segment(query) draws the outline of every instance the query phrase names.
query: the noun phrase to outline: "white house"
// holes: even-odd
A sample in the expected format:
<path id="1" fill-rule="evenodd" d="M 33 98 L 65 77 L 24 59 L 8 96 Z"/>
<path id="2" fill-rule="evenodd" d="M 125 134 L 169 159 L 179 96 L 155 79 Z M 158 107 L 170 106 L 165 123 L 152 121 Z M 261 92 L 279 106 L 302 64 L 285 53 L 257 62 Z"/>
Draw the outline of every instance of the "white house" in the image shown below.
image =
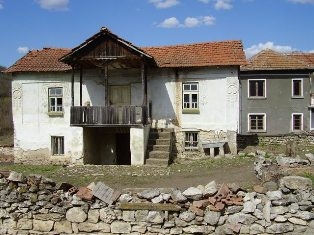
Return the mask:
<path id="1" fill-rule="evenodd" d="M 5 71 L 12 74 L 12 81 L 15 162 L 39 164 L 47 163 L 66 164 L 123 164 L 142 165 L 146 162 L 149 134 L 152 129 L 166 129 L 173 132 L 174 150 L 178 157 L 191 156 L 195 153 L 205 154 L 201 144 L 223 142 L 225 151 L 236 153 L 236 138 L 239 120 L 239 66 L 246 62 L 241 41 L 222 41 L 170 46 L 140 48 L 110 32 L 106 27 L 101 30 L 74 49 L 47 48 L 31 51 Z"/>

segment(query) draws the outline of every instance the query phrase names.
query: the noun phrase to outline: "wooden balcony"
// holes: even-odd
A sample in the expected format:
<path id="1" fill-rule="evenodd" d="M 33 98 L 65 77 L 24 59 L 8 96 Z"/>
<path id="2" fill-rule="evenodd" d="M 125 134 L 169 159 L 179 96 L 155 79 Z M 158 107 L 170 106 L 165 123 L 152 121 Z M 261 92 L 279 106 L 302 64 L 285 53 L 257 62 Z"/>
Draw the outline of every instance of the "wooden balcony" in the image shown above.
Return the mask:
<path id="1" fill-rule="evenodd" d="M 135 106 L 132 105 L 128 106 L 71 106 L 71 118 L 70 122 L 71 126 L 129 126 L 142 125 L 147 124 L 148 110 L 146 106 Z"/>

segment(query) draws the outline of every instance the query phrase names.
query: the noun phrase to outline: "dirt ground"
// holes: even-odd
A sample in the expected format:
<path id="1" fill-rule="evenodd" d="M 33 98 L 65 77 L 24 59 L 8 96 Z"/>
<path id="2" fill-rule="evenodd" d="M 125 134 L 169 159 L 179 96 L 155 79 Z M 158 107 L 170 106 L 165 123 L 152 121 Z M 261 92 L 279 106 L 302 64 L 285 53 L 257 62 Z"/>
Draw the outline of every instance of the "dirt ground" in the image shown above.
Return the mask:
<path id="1" fill-rule="evenodd" d="M 225 158 L 215 159 L 207 159 L 188 161 L 183 161 L 173 164 L 168 167 L 136 166 L 105 166 L 95 165 L 73 166 L 61 167 L 63 166 L 34 166 L 20 165 L 4 163 L 0 164 L 0 170 L 12 170 L 26 174 L 38 174 L 43 175 L 52 179 L 59 183 L 65 182 L 70 183 L 77 187 L 82 186 L 86 186 L 92 182 L 96 182 L 100 181 L 115 189 L 136 188 L 174 188 L 185 189 L 192 186 L 205 185 L 213 180 L 220 184 L 225 183 L 236 183 L 245 188 L 250 188 L 255 184 L 259 183 L 258 179 L 255 177 L 253 167 L 254 158 L 245 158 L 236 157 L 229 159 Z"/>

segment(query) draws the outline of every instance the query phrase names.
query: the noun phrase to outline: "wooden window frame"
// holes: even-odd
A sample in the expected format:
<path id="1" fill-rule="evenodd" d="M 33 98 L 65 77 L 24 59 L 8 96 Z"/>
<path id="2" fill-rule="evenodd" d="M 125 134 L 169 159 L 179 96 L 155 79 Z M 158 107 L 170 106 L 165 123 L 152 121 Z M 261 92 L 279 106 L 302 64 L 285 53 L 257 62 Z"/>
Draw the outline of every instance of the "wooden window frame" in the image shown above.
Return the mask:
<path id="1" fill-rule="evenodd" d="M 248 79 L 248 98 L 253 99 L 263 99 L 267 98 L 266 80 L 267 79 Z M 257 82 L 259 81 L 263 82 L 263 88 L 262 86 L 263 91 L 263 95 L 262 96 L 256 95 L 252 95 L 251 92 L 251 88 L 250 90 L 251 86 L 251 82 Z M 257 89 L 256 91 L 256 93 L 259 93 L 257 90 L 260 88 L 256 87 L 255 89 Z M 258 83 L 255 84 L 258 85 Z"/>
<path id="2" fill-rule="evenodd" d="M 291 116 L 291 128 L 292 132 L 296 132 L 303 131 L 303 122 L 304 124 L 303 115 L 304 117 L 303 113 L 292 113 Z M 300 128 L 295 128 L 295 118 L 296 116 L 300 116 Z"/>
<path id="3" fill-rule="evenodd" d="M 266 114 L 267 113 L 249 113 L 248 116 L 248 132 L 252 132 L 257 133 L 255 132 L 259 133 L 268 131 L 267 130 L 267 126 L 266 119 L 267 121 Z M 263 129 L 255 128 L 257 129 L 252 129 L 251 122 L 251 117 L 254 116 L 262 116 L 263 125 Z M 260 120 L 256 120 L 257 123 Z M 256 125 L 258 128 L 258 123 Z"/>
<path id="4" fill-rule="evenodd" d="M 64 111 L 63 102 L 64 104 L 63 95 L 63 87 L 49 87 L 48 90 L 48 115 L 51 116 L 63 116 Z M 53 95 L 52 92 L 53 91 L 57 89 L 61 89 L 61 94 L 56 94 L 56 91 Z M 61 98 L 61 105 L 62 106 L 58 105 L 58 102 Z M 54 105 L 52 105 L 52 100 L 54 100 Z"/>
<path id="5" fill-rule="evenodd" d="M 292 79 L 291 83 L 291 87 L 292 97 L 295 98 L 304 98 L 303 95 L 303 79 Z M 299 88 L 300 92 L 300 94 L 295 94 L 295 83 L 296 81 L 300 82 Z"/>
<path id="6" fill-rule="evenodd" d="M 51 153 L 53 156 L 60 155 L 64 155 L 64 136 L 51 136 Z"/>
<path id="7" fill-rule="evenodd" d="M 185 82 L 183 83 L 182 84 L 182 113 L 185 114 L 198 114 L 200 113 L 199 108 L 199 83 L 197 82 Z M 192 96 L 195 95 L 196 95 L 196 100 L 198 101 L 194 102 L 192 100 Z M 187 94 L 189 99 L 186 103 L 184 99 Z M 196 90 L 194 90 L 193 91 L 192 86 L 195 86 L 196 84 Z M 190 87 L 190 89 L 185 89 L 186 85 Z"/>
<path id="8" fill-rule="evenodd" d="M 184 134 L 184 147 L 185 151 L 198 151 L 199 147 L 199 132 L 197 131 L 185 131 Z"/>

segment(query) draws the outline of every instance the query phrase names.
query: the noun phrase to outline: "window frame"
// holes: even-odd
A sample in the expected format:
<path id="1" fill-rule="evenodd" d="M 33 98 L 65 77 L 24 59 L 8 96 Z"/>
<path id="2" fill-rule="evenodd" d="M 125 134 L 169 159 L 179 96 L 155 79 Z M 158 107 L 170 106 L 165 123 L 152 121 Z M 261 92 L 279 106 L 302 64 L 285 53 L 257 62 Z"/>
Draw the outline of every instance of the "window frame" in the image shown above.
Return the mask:
<path id="1" fill-rule="evenodd" d="M 64 155 L 65 151 L 64 146 L 64 136 L 51 136 L 51 155 L 54 156 L 60 156 Z M 54 142 L 59 142 L 57 143 Z"/>
<path id="2" fill-rule="evenodd" d="M 258 133 L 262 133 L 267 132 L 267 117 L 266 113 L 248 113 L 248 132 Z M 263 129 L 252 129 L 251 126 L 251 119 L 250 117 L 254 115 L 257 116 L 263 116 Z"/>
<path id="3" fill-rule="evenodd" d="M 263 99 L 267 98 L 267 91 L 266 87 L 268 86 L 266 86 L 267 80 L 265 79 L 248 79 L 248 98 L 253 99 Z M 250 82 L 254 82 L 252 81 L 263 81 L 263 89 L 264 93 L 263 91 L 263 96 L 252 96 L 250 93 Z"/>
<path id="4" fill-rule="evenodd" d="M 303 79 L 301 78 L 294 78 L 296 79 L 292 79 L 291 82 L 291 93 L 292 91 L 291 96 L 294 98 L 304 98 L 303 95 L 303 86 L 304 88 L 303 83 Z M 294 90 L 294 83 L 295 81 L 299 81 L 301 82 L 300 87 L 300 93 L 302 94 L 298 95 L 293 94 L 295 93 Z"/>
<path id="5" fill-rule="evenodd" d="M 292 132 L 298 132 L 303 131 L 304 119 L 303 119 L 304 117 L 303 113 L 292 113 L 291 116 L 291 128 Z M 300 129 L 295 129 L 294 126 L 295 128 L 294 123 L 295 119 L 293 118 L 296 116 L 301 116 L 301 120 L 300 120 L 301 122 Z"/>
<path id="6" fill-rule="evenodd" d="M 199 149 L 199 131 L 184 131 L 184 150 L 187 151 L 198 151 Z M 193 140 L 189 140 L 187 138 L 188 134 L 190 139 L 191 137 L 191 135 Z M 196 140 L 194 140 L 194 137 L 196 137 Z M 192 141 L 192 143 L 190 142 Z"/>
<path id="7" fill-rule="evenodd" d="M 64 100 L 63 87 L 59 87 L 60 86 L 56 87 L 49 87 L 48 90 L 48 112 L 49 116 L 63 116 L 64 110 Z M 55 89 L 61 89 L 61 94 L 51 94 L 51 91 Z M 59 99 L 61 98 L 61 110 L 58 110 L 59 107 L 60 109 L 60 106 L 58 106 L 58 99 Z M 54 100 L 55 105 L 53 106 L 54 110 L 52 110 L 51 100 Z"/>
<path id="8" fill-rule="evenodd" d="M 199 87 L 199 82 L 183 82 L 182 85 L 182 113 L 185 114 L 198 114 L 200 113 L 199 108 L 199 92 L 200 94 Z M 185 85 L 189 85 L 191 87 L 192 85 L 196 85 L 197 87 L 197 89 L 196 90 L 192 90 L 190 87 L 190 90 L 185 90 Z M 195 94 L 197 95 L 197 101 L 195 102 L 192 101 L 192 95 L 196 95 Z M 185 95 L 189 95 L 189 102 L 186 102 L 185 103 L 184 99 Z M 185 104 L 188 103 L 189 107 L 190 108 L 185 108 Z M 192 107 L 192 106 L 196 105 L 196 108 Z"/>

